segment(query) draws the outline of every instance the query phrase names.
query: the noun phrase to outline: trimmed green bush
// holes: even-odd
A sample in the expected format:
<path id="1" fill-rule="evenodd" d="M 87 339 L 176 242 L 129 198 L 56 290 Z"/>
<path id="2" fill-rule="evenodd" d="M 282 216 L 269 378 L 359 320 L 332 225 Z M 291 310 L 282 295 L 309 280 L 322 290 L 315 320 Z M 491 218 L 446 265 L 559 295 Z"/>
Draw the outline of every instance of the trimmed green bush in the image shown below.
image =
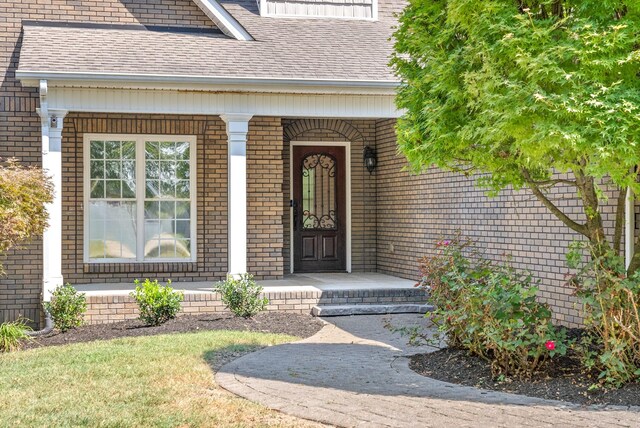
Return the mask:
<path id="1" fill-rule="evenodd" d="M 51 302 L 44 302 L 45 308 L 52 318 L 54 323 L 54 327 L 63 332 L 65 332 L 73 328 L 80 327 L 83 323 L 83 316 L 87 309 L 86 297 L 83 293 L 79 293 L 74 287 L 67 283 L 56 288 L 53 293 Z"/>
<path id="2" fill-rule="evenodd" d="M 250 318 L 262 311 L 265 310 L 268 303 L 268 299 L 260 296 L 263 290 L 263 287 L 257 285 L 251 274 L 243 274 L 238 278 L 228 275 L 226 280 L 218 283 L 214 286 L 214 291 L 219 292 L 221 295 L 223 304 L 238 317 Z"/>
<path id="3" fill-rule="evenodd" d="M 25 319 L 20 319 L 12 322 L 7 322 L 0 324 L 0 352 L 8 352 L 20 349 L 24 341 L 27 341 L 32 339 L 26 332 L 33 330 L 26 323 Z"/>
<path id="4" fill-rule="evenodd" d="M 130 294 L 135 300 L 138 305 L 140 313 L 140 318 L 146 325 L 153 326 L 160 325 L 171 319 L 175 318 L 181 307 L 181 303 L 184 299 L 183 292 L 175 291 L 170 286 L 171 282 L 169 279 L 166 286 L 159 284 L 158 280 L 152 280 L 146 279 L 142 285 L 139 280 L 135 281 L 136 286 L 135 291 Z"/>

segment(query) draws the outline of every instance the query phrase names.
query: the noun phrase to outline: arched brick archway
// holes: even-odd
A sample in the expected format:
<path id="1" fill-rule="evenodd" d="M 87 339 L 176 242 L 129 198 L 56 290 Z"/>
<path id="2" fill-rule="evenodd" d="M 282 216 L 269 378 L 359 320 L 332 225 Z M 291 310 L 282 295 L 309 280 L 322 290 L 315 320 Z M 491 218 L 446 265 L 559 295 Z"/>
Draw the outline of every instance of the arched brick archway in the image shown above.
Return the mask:
<path id="1" fill-rule="evenodd" d="M 335 132 L 345 138 L 345 140 L 354 143 L 364 142 L 364 138 L 361 132 L 351 124 L 345 121 L 337 119 L 301 119 L 288 124 L 284 129 L 284 135 L 285 141 L 290 141 L 294 140 L 299 136 L 309 131 L 322 130 L 327 130 Z"/>

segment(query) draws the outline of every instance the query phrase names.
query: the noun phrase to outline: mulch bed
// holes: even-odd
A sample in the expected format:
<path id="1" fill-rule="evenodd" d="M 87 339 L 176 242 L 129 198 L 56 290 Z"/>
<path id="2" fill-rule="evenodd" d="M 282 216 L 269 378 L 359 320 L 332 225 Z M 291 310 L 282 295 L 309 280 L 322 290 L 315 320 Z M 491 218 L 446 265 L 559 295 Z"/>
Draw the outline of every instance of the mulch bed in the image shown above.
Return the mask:
<path id="1" fill-rule="evenodd" d="M 39 337 L 32 341 L 25 344 L 24 348 L 62 345 L 100 340 L 106 340 L 118 338 L 215 330 L 229 330 L 284 334 L 304 338 L 311 336 L 322 328 L 323 322 L 308 315 L 274 312 L 263 312 L 250 319 L 239 318 L 229 314 L 212 314 L 186 315 L 180 316 L 159 326 L 147 327 L 138 319 L 108 324 L 88 325 L 62 333 L 55 331 L 46 336 Z"/>
<path id="2" fill-rule="evenodd" d="M 432 353 L 414 355 L 410 359 L 410 368 L 422 375 L 446 382 L 546 399 L 558 400 L 585 405 L 605 405 L 640 406 L 640 383 L 628 384 L 620 389 L 606 391 L 600 388 L 589 392 L 589 386 L 596 382 L 597 373 L 584 373 L 576 357 L 570 355 L 560 358 L 548 366 L 546 371 L 539 373 L 529 380 L 507 379 L 500 381 L 493 378 L 489 363 L 479 358 L 468 355 L 465 350 L 449 348 L 445 348 Z"/>

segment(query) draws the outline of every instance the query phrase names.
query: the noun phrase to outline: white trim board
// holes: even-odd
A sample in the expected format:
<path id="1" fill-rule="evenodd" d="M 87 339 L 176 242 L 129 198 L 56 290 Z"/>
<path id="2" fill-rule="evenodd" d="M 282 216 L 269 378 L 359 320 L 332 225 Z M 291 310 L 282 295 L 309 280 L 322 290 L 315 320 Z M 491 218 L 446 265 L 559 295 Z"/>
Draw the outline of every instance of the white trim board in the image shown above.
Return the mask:
<path id="1" fill-rule="evenodd" d="M 252 37 L 234 17 L 219 3 L 215 0 L 193 0 L 196 5 L 210 18 L 223 33 L 238 40 L 245 41 L 255 40 Z"/>
<path id="2" fill-rule="evenodd" d="M 345 181 L 346 189 L 345 196 L 347 224 L 346 225 L 346 272 L 352 273 L 352 221 L 351 178 L 351 142 L 309 141 L 290 141 L 289 150 L 289 174 L 290 200 L 294 200 L 293 189 L 293 146 L 319 146 L 344 147 L 345 151 Z M 293 207 L 290 207 L 290 273 L 294 273 L 294 241 L 293 218 Z"/>
<path id="3" fill-rule="evenodd" d="M 120 134 L 98 133 L 84 133 L 83 138 L 83 198 L 82 202 L 83 210 L 83 263 L 97 264 L 104 263 L 127 263 L 125 264 L 179 262 L 191 263 L 197 261 L 197 247 L 198 243 L 197 228 L 198 215 L 197 194 L 197 136 L 191 135 L 143 134 Z M 183 258 L 177 259 L 160 258 L 144 260 L 143 251 L 144 243 L 136 239 L 136 259 L 99 259 L 89 260 L 89 246 L 90 236 L 88 228 L 90 219 L 89 219 L 90 157 L 90 140 L 128 140 L 136 142 L 136 202 L 138 206 L 136 214 L 136 221 L 137 227 L 143 227 L 144 221 L 144 196 L 140 197 L 140 194 L 144 195 L 145 187 L 145 178 L 144 146 L 141 142 L 150 140 L 181 141 L 190 142 L 190 191 L 191 201 L 190 205 L 191 211 L 190 225 L 191 257 L 187 259 Z"/>

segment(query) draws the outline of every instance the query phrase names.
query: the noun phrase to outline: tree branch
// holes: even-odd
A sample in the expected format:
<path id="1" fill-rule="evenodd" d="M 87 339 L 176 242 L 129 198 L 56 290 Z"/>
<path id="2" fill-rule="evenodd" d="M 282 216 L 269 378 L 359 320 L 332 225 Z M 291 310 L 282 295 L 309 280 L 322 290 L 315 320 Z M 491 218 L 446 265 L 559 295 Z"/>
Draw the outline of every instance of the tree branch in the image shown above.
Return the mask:
<path id="1" fill-rule="evenodd" d="M 570 218 L 565 214 L 550 200 L 544 194 L 532 179 L 528 170 L 523 168 L 521 171 L 525 180 L 525 181 L 536 197 L 560 220 L 571 229 L 589 238 L 587 227 L 578 223 Z"/>
<path id="2" fill-rule="evenodd" d="M 575 180 L 561 179 L 551 179 L 549 180 L 538 180 L 540 181 L 533 180 L 532 182 L 537 186 L 542 186 L 546 187 L 549 186 L 553 186 L 557 184 L 565 184 L 573 186 L 577 186 L 577 182 Z"/>

